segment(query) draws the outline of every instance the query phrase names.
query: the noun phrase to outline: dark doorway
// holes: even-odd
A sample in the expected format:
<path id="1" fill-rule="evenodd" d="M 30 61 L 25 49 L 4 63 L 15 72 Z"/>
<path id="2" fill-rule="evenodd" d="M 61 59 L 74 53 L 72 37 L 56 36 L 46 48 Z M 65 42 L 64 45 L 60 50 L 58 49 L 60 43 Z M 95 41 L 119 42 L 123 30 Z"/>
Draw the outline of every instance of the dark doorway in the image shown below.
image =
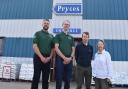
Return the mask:
<path id="1" fill-rule="evenodd" d="M 5 37 L 0 37 L 0 56 L 4 55 L 3 54 L 3 46 L 4 48 Z"/>

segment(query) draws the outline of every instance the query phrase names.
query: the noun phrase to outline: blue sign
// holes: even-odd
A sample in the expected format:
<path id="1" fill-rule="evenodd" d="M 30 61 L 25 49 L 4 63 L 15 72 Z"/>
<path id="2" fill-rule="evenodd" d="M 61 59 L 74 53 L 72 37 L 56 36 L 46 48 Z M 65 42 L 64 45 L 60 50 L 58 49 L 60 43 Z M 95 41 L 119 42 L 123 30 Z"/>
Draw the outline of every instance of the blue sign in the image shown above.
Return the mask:
<path id="1" fill-rule="evenodd" d="M 64 4 L 62 3 L 58 4 L 56 4 L 54 8 L 55 13 L 58 14 L 82 14 L 82 4 L 80 3 L 67 3 L 69 4 L 65 3 Z"/>
<path id="2" fill-rule="evenodd" d="M 81 34 L 81 29 L 79 28 L 70 28 L 68 32 L 71 34 Z M 58 33 L 62 32 L 63 29 L 61 28 L 53 28 L 53 33 Z"/>

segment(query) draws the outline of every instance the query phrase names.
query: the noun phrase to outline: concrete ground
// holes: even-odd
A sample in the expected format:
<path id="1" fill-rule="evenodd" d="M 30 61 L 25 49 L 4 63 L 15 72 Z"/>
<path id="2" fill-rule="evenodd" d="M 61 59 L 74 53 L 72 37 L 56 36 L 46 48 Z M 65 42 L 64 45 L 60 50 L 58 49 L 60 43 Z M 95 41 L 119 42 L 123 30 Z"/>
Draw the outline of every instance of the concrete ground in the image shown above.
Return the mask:
<path id="1" fill-rule="evenodd" d="M 19 81 L 6 81 L 0 80 L 0 89 L 30 89 L 31 87 L 31 82 L 29 82 L 23 81 L 25 82 L 21 81 L 23 82 Z M 55 82 L 50 82 L 50 84 L 49 89 L 55 89 Z M 76 89 L 76 85 L 73 81 L 71 84 L 71 88 L 69 89 Z M 114 87 L 116 88 L 111 88 L 114 89 L 128 89 L 128 88 L 120 88 Z M 41 82 L 39 85 L 39 89 L 43 89 L 41 87 Z M 85 89 L 84 85 L 82 89 Z M 92 89 L 94 89 L 94 86 L 92 86 Z M 63 88 L 62 87 L 62 89 L 63 89 Z"/>

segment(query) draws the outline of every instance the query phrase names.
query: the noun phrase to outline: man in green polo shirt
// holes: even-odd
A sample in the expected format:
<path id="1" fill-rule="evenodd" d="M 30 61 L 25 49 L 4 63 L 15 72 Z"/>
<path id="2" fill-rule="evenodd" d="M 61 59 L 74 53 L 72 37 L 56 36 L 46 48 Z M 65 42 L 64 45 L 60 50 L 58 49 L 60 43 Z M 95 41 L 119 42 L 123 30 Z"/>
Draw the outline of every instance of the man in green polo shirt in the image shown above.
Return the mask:
<path id="1" fill-rule="evenodd" d="M 72 36 L 68 34 L 68 31 L 70 26 L 70 22 L 67 20 L 65 20 L 62 25 L 63 27 L 63 32 L 60 33 L 55 36 L 55 41 L 54 39 L 55 43 L 55 49 L 57 54 L 56 59 L 56 89 L 61 89 L 62 81 L 63 76 L 64 78 L 64 89 L 69 89 L 70 87 L 70 81 L 72 77 L 72 66 L 73 68 L 72 64 L 72 60 L 74 55 L 75 48 L 74 47 L 74 40 Z"/>
<path id="2" fill-rule="evenodd" d="M 53 52 L 52 47 L 53 49 L 53 35 L 52 35 L 48 33 L 49 25 L 50 24 L 49 20 L 45 19 L 44 21 L 43 19 L 42 25 L 43 29 L 42 30 L 35 33 L 33 40 L 33 45 L 34 55 L 33 59 L 34 67 L 34 72 L 32 84 L 31 89 L 38 89 L 38 85 L 40 77 L 41 71 L 42 73 L 42 89 L 48 89 L 48 82 L 50 70 L 50 59 L 52 58 Z"/>

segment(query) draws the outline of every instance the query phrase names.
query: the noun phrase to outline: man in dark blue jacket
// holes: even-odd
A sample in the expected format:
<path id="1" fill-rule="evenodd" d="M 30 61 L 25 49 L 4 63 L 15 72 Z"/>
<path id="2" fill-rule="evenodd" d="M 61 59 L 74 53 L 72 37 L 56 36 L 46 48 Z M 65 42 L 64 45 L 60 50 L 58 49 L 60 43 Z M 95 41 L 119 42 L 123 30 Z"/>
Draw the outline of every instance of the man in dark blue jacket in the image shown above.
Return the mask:
<path id="1" fill-rule="evenodd" d="M 93 54 L 93 48 L 89 43 L 89 32 L 84 32 L 82 35 L 82 42 L 76 46 L 75 53 L 75 57 L 77 64 L 76 72 L 77 70 L 76 75 L 77 89 L 81 89 L 82 87 L 82 85 L 85 77 L 85 83 L 86 89 L 91 89 L 91 85 L 92 71 L 91 62 Z"/>

